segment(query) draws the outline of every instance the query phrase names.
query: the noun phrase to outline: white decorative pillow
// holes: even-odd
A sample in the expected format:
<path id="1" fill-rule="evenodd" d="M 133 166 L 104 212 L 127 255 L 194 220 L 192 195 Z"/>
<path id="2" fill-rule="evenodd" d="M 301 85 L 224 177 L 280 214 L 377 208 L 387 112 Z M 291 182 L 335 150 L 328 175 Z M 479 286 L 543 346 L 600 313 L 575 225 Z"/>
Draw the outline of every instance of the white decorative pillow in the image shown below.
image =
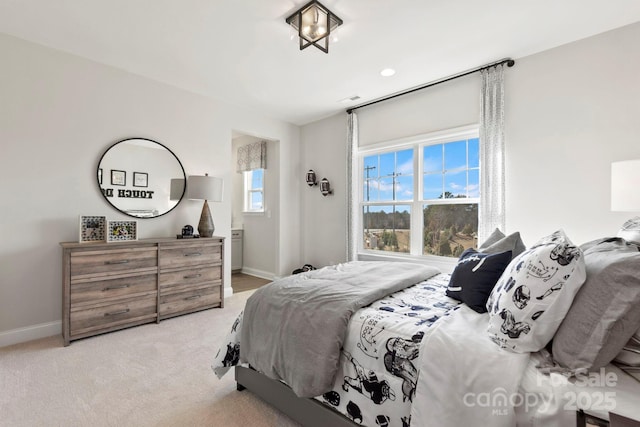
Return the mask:
<path id="1" fill-rule="evenodd" d="M 624 223 L 619 231 L 618 230 L 617 236 L 622 238 L 629 242 L 640 244 L 640 217 L 634 217 Z"/>
<path id="2" fill-rule="evenodd" d="M 561 229 L 552 234 L 543 238 L 512 261 L 496 284 L 487 302 L 489 317 L 488 333 L 491 339 L 501 347 L 518 353 L 533 352 L 541 350 L 551 340 L 570 307 L 574 297 L 586 279 L 585 265 L 582 251 L 571 242 Z"/>

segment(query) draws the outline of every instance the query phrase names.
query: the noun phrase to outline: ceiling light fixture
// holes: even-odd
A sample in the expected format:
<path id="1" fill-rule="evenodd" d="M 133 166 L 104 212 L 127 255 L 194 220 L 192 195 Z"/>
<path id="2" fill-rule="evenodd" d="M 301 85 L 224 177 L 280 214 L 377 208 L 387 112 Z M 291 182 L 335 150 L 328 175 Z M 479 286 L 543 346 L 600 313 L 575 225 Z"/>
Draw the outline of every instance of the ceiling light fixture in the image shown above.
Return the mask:
<path id="1" fill-rule="evenodd" d="M 397 72 L 393 69 L 389 68 L 385 68 L 380 72 L 381 76 L 388 77 L 392 76 Z"/>
<path id="2" fill-rule="evenodd" d="M 309 46 L 313 45 L 324 52 L 328 54 L 330 34 L 337 30 L 338 26 L 343 24 L 343 21 L 324 6 L 316 0 L 312 0 L 299 9 L 286 19 L 287 24 L 291 25 L 297 32 L 299 39 L 300 51 Z"/>

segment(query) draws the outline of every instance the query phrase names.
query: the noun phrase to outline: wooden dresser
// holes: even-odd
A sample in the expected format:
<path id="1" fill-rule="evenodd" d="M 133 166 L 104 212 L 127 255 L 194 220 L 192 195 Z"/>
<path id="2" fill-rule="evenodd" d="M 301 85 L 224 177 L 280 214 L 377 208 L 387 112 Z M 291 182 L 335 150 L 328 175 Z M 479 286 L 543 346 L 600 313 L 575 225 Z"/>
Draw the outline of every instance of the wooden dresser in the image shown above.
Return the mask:
<path id="1" fill-rule="evenodd" d="M 149 239 L 127 242 L 95 242 L 87 243 L 67 242 L 61 243 L 63 250 L 63 272 L 62 327 L 65 346 L 74 340 L 137 325 L 214 307 L 224 307 L 224 238 L 215 236 L 211 238 L 185 239 L 165 238 Z"/>

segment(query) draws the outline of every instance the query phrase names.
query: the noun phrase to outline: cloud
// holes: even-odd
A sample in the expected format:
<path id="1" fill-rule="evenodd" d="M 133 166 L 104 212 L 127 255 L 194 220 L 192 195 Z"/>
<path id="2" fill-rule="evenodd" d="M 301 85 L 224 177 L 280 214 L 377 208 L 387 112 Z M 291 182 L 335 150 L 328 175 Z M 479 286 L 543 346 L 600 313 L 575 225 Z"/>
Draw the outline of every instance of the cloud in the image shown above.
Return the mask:
<path id="1" fill-rule="evenodd" d="M 413 173 L 413 160 L 409 160 L 404 163 L 399 165 L 397 169 L 397 173 L 405 175 L 412 175 Z"/>

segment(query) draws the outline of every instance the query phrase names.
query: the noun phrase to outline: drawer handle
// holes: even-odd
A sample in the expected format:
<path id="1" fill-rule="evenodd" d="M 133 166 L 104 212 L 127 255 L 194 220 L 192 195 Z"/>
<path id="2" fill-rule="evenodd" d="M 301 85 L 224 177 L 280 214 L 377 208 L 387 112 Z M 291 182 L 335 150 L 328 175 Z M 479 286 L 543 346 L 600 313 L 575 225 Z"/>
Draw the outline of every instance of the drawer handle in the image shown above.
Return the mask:
<path id="1" fill-rule="evenodd" d="M 196 295 L 192 296 L 184 298 L 185 301 L 198 299 L 199 297 L 200 299 L 201 295 Z"/>
<path id="2" fill-rule="evenodd" d="M 112 286 L 103 288 L 102 292 L 103 291 L 104 292 L 112 290 L 122 289 L 130 287 L 130 285 L 128 284 L 124 284 L 126 285 Z"/>
<path id="3" fill-rule="evenodd" d="M 118 261 L 106 261 L 105 264 L 108 265 L 126 264 L 129 263 L 129 260 L 120 260 Z"/>
<path id="4" fill-rule="evenodd" d="M 191 275 L 187 275 L 182 278 L 186 279 L 191 279 L 198 278 L 202 276 L 202 274 L 195 274 Z"/>
<path id="5" fill-rule="evenodd" d="M 195 252 L 193 253 L 189 253 L 183 255 L 186 257 L 195 256 L 199 256 L 203 255 L 199 252 Z"/>
<path id="6" fill-rule="evenodd" d="M 127 309 L 117 311 L 113 312 L 108 312 L 104 314 L 105 317 L 118 315 L 127 313 L 131 310 L 127 308 Z"/>

